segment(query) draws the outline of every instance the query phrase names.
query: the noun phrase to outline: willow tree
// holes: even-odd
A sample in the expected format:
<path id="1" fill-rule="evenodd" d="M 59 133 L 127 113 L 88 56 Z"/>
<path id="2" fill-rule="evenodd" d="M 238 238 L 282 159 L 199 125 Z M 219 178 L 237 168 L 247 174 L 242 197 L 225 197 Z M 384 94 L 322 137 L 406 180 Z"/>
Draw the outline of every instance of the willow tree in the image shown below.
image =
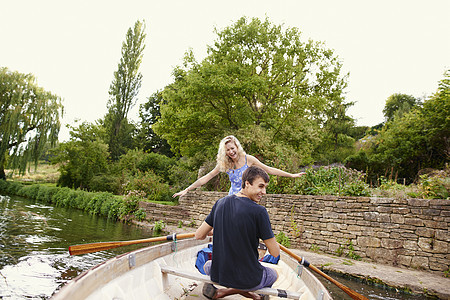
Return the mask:
<path id="1" fill-rule="evenodd" d="M 105 118 L 105 126 L 107 130 L 109 149 L 112 159 L 117 160 L 121 154 L 124 154 L 127 148 L 132 148 L 132 133 L 135 127 L 126 119 L 131 108 L 135 105 L 142 82 L 142 74 L 138 71 L 142 61 L 145 44 L 145 25 L 142 21 L 137 21 L 134 26 L 127 31 L 126 38 L 122 45 L 122 54 L 117 71 L 114 72 L 114 77 L 109 89 L 108 112 Z"/>
<path id="2" fill-rule="evenodd" d="M 208 47 L 207 57 L 201 62 L 196 61 L 191 50 L 186 53 L 183 66 L 174 69 L 175 82 L 163 90 L 164 103 L 161 107 L 161 117 L 153 127 L 156 133 L 166 139 L 176 153 L 189 156 L 212 147 L 216 150 L 217 142 L 226 134 L 235 134 L 250 142 L 252 131 L 255 135 L 252 140 L 270 140 L 276 145 L 283 144 L 304 157 L 310 156 L 320 137 L 319 133 L 326 118 L 324 111 L 331 101 L 342 99 L 341 94 L 346 85 L 346 76 L 341 74 L 341 63 L 331 50 L 325 48 L 322 43 L 311 41 L 303 41 L 300 30 L 272 24 L 268 19 L 262 20 L 256 18 L 250 19 L 243 17 L 233 24 L 220 31 L 216 30 L 217 38 L 213 45 Z M 246 151 L 251 151 L 247 146 Z"/>
<path id="3" fill-rule="evenodd" d="M 38 86 L 33 75 L 10 71 L 6 68 L 0 68 L 0 178 L 6 179 L 4 168 L 9 167 L 14 169 L 18 169 L 20 173 L 24 173 L 29 162 L 33 161 L 37 164 L 38 159 L 48 143 L 54 144 L 57 140 L 60 128 L 60 117 L 62 117 L 63 109 L 60 98 Z"/>

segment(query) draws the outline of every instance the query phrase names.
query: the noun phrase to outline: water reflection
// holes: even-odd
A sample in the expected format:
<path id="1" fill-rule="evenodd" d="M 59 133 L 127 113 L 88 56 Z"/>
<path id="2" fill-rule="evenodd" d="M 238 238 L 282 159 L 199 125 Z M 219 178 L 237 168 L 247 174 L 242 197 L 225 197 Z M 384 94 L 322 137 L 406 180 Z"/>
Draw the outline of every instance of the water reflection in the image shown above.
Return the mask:
<path id="1" fill-rule="evenodd" d="M 123 252 L 131 251 L 133 246 L 77 256 L 70 256 L 68 252 L 68 246 L 90 242 L 137 239 L 145 238 L 151 236 L 150 230 L 115 222 L 88 214 L 79 210 L 54 207 L 19 197 L 0 196 L 0 299 L 48 299 L 58 288 L 81 272 Z"/>

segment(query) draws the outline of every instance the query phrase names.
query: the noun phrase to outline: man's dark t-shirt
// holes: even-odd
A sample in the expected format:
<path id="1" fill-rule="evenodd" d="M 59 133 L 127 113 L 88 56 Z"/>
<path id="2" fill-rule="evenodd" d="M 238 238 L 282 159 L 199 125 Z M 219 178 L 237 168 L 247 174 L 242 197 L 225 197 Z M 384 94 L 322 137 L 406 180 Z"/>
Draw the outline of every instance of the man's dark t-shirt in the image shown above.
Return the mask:
<path id="1" fill-rule="evenodd" d="M 213 256 L 211 268 L 211 280 L 224 286 L 239 289 L 244 289 L 248 290 L 259 285 L 261 281 L 263 272 L 263 268 L 258 260 L 258 253 L 257 248 L 259 243 L 259 239 L 265 240 L 274 237 L 267 211 L 264 207 L 245 197 L 239 197 L 232 195 L 218 200 L 214 205 L 210 213 L 205 220 L 206 223 L 214 228 L 213 241 Z"/>

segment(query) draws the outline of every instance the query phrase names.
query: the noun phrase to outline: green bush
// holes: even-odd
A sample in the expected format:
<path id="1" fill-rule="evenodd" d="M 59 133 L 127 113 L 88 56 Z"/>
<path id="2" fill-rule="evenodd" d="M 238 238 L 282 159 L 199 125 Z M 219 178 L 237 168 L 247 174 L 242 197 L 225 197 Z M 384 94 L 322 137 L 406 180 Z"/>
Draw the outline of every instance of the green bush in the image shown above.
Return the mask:
<path id="1" fill-rule="evenodd" d="M 286 236 L 283 232 L 279 232 L 276 236 L 276 241 L 280 244 L 288 248 L 289 248 L 291 244 L 290 245 L 290 240 L 288 236 Z"/>
<path id="2" fill-rule="evenodd" d="M 121 191 L 121 178 L 117 176 L 108 174 L 101 174 L 99 175 L 93 176 L 89 183 L 89 190 L 91 191 L 104 192 L 109 192 L 115 194 L 119 194 Z"/>
<path id="3" fill-rule="evenodd" d="M 57 187 L 44 187 L 42 186 L 39 190 L 37 197 L 37 200 L 42 201 L 44 201 L 48 203 L 52 203 L 52 199 L 54 194 L 58 191 L 59 188 Z"/>
<path id="4" fill-rule="evenodd" d="M 160 234 L 166 226 L 167 225 L 163 222 L 165 221 L 159 220 L 161 221 L 156 221 L 153 228 L 153 232 L 156 234 Z"/>
<path id="5" fill-rule="evenodd" d="M 167 156 L 151 152 L 145 154 L 142 159 L 137 164 L 137 168 L 142 172 L 152 171 L 159 176 L 161 176 L 165 182 L 170 182 L 169 173 L 170 167 L 175 164 L 175 159 L 167 157 Z"/>
<path id="6" fill-rule="evenodd" d="M 449 197 L 450 183 L 450 178 L 441 174 L 435 176 L 421 175 L 420 178 L 419 185 L 420 197 L 427 199 L 446 199 Z"/>
<path id="7" fill-rule="evenodd" d="M 320 167 L 318 168 L 310 168 L 306 170 L 306 174 L 295 180 L 294 186 L 287 191 L 290 193 L 312 195 L 332 195 L 355 196 L 371 196 L 369 185 L 364 180 L 364 173 L 343 167 Z"/>
<path id="8" fill-rule="evenodd" d="M 65 207 L 71 207 L 87 211 L 98 215 L 102 215 L 112 219 L 118 219 L 128 214 L 133 214 L 137 209 L 138 201 L 143 199 L 136 197 L 126 203 L 121 196 L 116 196 L 110 193 L 104 192 L 98 193 L 94 193 L 81 190 L 75 190 L 65 187 L 58 187 L 35 184 L 31 185 L 24 185 L 20 183 L 0 180 L 0 192 L 11 195 L 16 195 L 50 203 L 56 206 Z M 139 218 L 146 214 L 142 211 L 136 215 Z"/>
<path id="9" fill-rule="evenodd" d="M 134 215 L 138 221 L 144 221 L 146 218 L 146 213 L 143 209 L 139 208 L 134 214 Z"/>
<path id="10" fill-rule="evenodd" d="M 155 201 L 170 201 L 172 193 L 168 184 L 164 182 L 162 178 L 150 170 L 144 173 L 139 171 L 135 176 L 130 176 L 127 181 L 124 185 L 123 190 L 124 194 L 132 192 L 142 192 L 145 198 Z"/>

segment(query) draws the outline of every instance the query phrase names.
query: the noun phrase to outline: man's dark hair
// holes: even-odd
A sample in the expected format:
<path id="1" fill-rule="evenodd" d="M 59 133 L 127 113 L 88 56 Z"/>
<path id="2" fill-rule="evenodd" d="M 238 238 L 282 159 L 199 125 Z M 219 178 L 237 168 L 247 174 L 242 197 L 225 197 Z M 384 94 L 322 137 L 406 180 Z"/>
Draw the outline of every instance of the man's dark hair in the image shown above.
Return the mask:
<path id="1" fill-rule="evenodd" d="M 259 167 L 255 166 L 251 166 L 245 170 L 242 176 L 242 188 L 245 188 L 245 182 L 247 181 L 251 184 L 253 185 L 253 182 L 256 178 L 261 177 L 267 184 L 270 180 L 270 178 L 266 171 Z"/>

